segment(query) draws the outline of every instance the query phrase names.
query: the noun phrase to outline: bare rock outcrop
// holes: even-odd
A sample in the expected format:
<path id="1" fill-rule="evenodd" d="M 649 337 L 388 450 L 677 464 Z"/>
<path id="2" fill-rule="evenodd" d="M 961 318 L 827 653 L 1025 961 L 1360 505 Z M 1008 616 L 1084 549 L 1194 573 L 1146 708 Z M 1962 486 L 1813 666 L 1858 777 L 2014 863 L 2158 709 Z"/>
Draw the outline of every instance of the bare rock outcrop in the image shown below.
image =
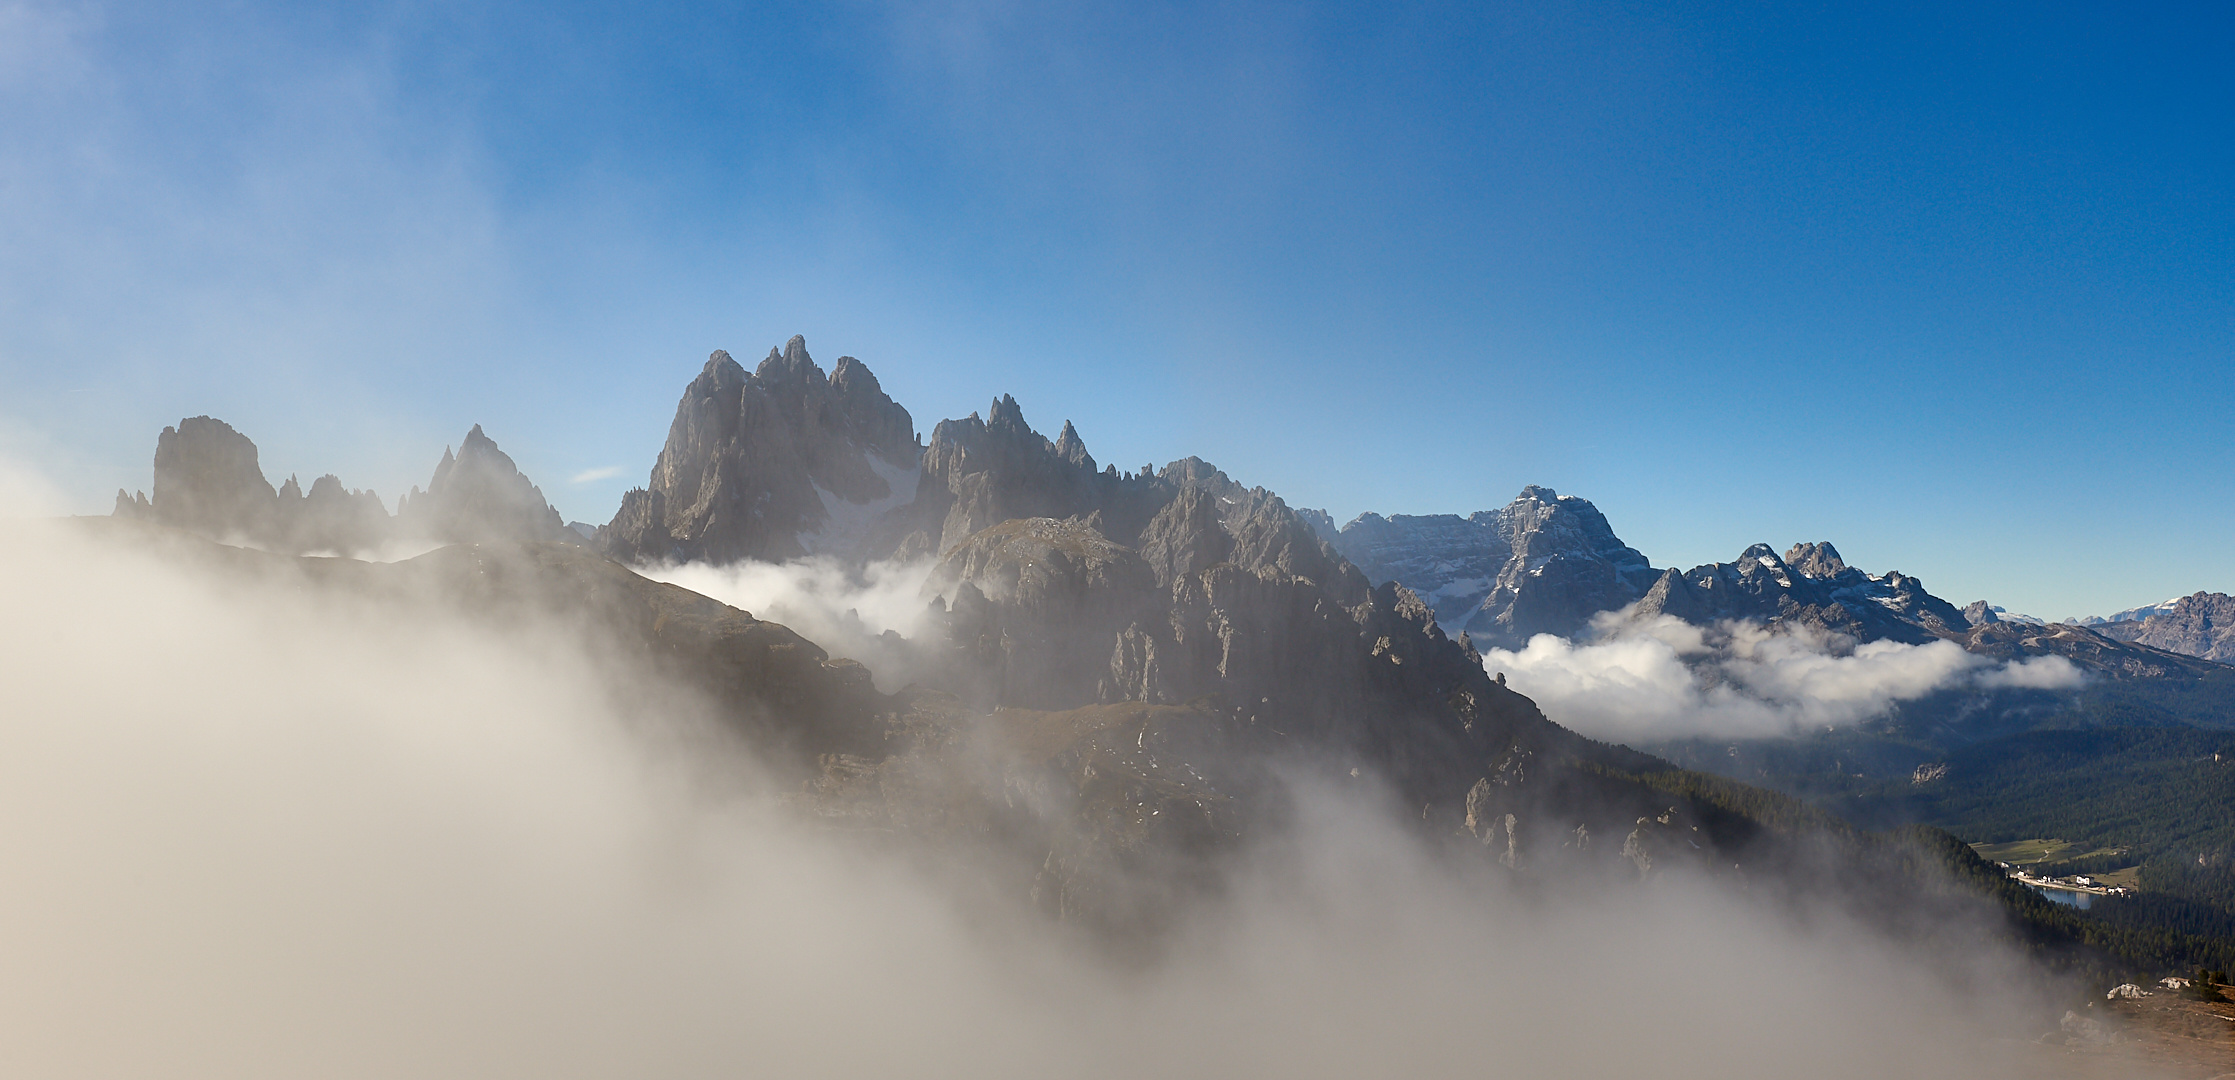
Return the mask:
<path id="1" fill-rule="evenodd" d="M 778 561 L 818 552 L 859 556 L 883 517 L 915 499 L 921 453 L 908 412 L 885 394 L 873 373 L 853 357 L 842 357 L 828 377 L 810 356 L 803 338 L 796 335 L 749 374 L 724 351 L 715 351 L 684 393 L 646 487 L 627 492 L 613 521 L 599 532 L 603 549 L 624 560 L 734 562 L 743 559 Z"/>
<path id="2" fill-rule="evenodd" d="M 1658 577 L 1644 556 L 1620 541 L 1603 516 L 1589 501 L 1531 484 L 1505 507 L 1468 515 L 1362 515 L 1343 527 L 1335 545 L 1375 581 L 1398 581 L 1422 596 L 1436 611 L 1440 620 L 1490 644 L 1517 648 L 1539 632 L 1574 637 L 1599 612 L 1619 608 L 1642 597 Z"/>
<path id="3" fill-rule="evenodd" d="M 2201 591 L 2154 607 L 2151 614 L 2137 621 L 2107 624 L 2093 628 L 2109 636 L 2133 643 L 2219 662 L 2235 664 L 2235 596 Z"/>
<path id="4" fill-rule="evenodd" d="M 976 683 L 979 708 L 1073 709 L 1095 705 L 1190 703 L 1227 719 L 1245 741 L 1324 751 L 1374 766 L 1457 826 L 1468 785 L 1517 744 L 1545 749 L 1571 738 L 1485 674 L 1476 655 L 1444 635 L 1421 598 L 1393 582 L 1376 589 L 1299 513 L 1269 491 L 1243 488 L 1194 458 L 1134 474 L 1095 471 L 1075 433 L 1033 443 L 1017 409 L 1003 403 L 994 422 L 955 439 L 951 427 L 933 443 L 960 452 L 926 474 L 965 478 L 941 525 L 1026 506 L 1066 509 L 1069 515 L 1012 519 L 987 526 L 949 546 L 926 587 L 944 607 L 957 655 L 975 659 L 987 676 Z"/>
<path id="5" fill-rule="evenodd" d="M 1844 636 L 1859 642 L 1888 640 L 1919 645 L 1943 638 L 1960 638 L 1972 625 L 1964 613 L 1926 591 L 1919 580 L 1896 571 L 1874 576 L 1846 565 L 1829 542 L 1795 545 L 1781 558 L 1769 545 L 1755 544 L 1730 563 L 1707 564 L 1688 571 L 1667 570 L 1639 602 L 1633 616 L 1643 618 L 1666 614 L 1700 625 L 1727 620 L 1750 620 L 1772 625 L 1807 627 Z"/>
<path id="6" fill-rule="evenodd" d="M 223 421 L 204 416 L 182 419 L 176 427 L 166 427 L 159 436 L 154 461 L 152 516 L 157 521 L 206 536 L 264 541 L 271 537 L 277 528 L 278 502 L 276 492 L 261 472 L 255 443 Z"/>
<path id="7" fill-rule="evenodd" d="M 1007 521 L 979 532 L 948 551 L 924 587 L 942 597 L 955 597 L 954 613 L 997 611 L 989 627 L 984 616 L 958 620 L 971 643 L 985 642 L 974 652 L 988 667 L 995 703 L 1022 708 L 1059 709 L 1096 701 L 1098 688 L 1109 676 L 1110 644 L 1155 611 L 1159 585 L 1149 565 L 1131 549 L 1113 543 L 1079 519 L 1027 518 Z"/>

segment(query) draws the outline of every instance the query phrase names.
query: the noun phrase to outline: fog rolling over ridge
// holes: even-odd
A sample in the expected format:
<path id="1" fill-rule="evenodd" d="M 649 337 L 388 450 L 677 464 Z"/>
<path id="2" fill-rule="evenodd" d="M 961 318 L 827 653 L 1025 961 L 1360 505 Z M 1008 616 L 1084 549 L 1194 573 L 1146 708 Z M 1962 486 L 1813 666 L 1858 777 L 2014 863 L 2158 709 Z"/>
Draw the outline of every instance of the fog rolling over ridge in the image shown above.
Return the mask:
<path id="1" fill-rule="evenodd" d="M 2039 1064 L 1989 1040 L 2035 1003 L 1979 988 L 2008 985 L 2017 960 L 1986 953 L 1952 969 L 1823 908 L 1675 870 L 1646 883 L 1529 889 L 1425 847 L 1367 782 L 1336 790 L 1301 782 L 1293 826 L 1250 844 L 1215 891 L 1186 904 L 1158 946 L 1119 957 L 1010 899 L 969 887 L 968 851 L 926 862 L 833 834 L 789 811 L 746 745 L 711 725 L 684 694 L 645 695 L 639 674 L 565 623 L 515 611 L 496 623 L 422 600 L 239 577 L 45 524 L 11 531 L 4 560 L 8 671 L 0 696 L 0 1070 L 12 1076 L 683 1076 L 748 1073 L 1018 1076 L 1179 1074 L 1763 1076 L 2018 1075 Z"/>
<path id="2" fill-rule="evenodd" d="M 926 599 L 919 589 L 931 567 L 929 561 L 882 560 L 854 568 L 829 557 L 818 556 L 781 563 L 743 561 L 723 566 L 694 563 L 640 565 L 635 569 L 654 580 L 670 583 L 787 625 L 839 655 L 859 660 L 869 667 L 878 689 L 891 693 L 924 676 L 940 660 L 916 644 L 934 629 Z"/>

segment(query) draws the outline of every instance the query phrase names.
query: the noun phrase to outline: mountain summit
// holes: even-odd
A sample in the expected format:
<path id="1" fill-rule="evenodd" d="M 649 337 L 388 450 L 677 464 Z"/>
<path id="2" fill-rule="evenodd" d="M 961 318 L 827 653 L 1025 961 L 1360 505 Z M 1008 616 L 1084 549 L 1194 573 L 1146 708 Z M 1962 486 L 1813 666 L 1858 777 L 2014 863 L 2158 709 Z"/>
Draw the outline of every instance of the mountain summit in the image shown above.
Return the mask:
<path id="1" fill-rule="evenodd" d="M 909 412 L 888 397 L 866 365 L 844 356 L 828 376 L 810 357 L 803 336 L 794 336 L 749 374 L 725 352 L 716 350 L 686 389 L 646 487 L 629 491 L 599 540 L 608 552 L 627 561 L 779 561 L 819 552 L 852 553 L 878 518 L 915 498 L 921 452 Z"/>
<path id="2" fill-rule="evenodd" d="M 1620 608 L 1642 597 L 1659 576 L 1643 555 L 1621 542 L 1599 510 L 1588 501 L 1531 484 L 1503 508 L 1468 515 L 1363 515 L 1342 527 L 1334 544 L 1373 581 L 1402 581 L 1434 609 L 1440 622 L 1459 628 L 1483 643 L 1518 648 L 1537 633 L 1576 636 L 1598 612 Z"/>
<path id="3" fill-rule="evenodd" d="M 114 516 L 149 520 L 214 539 L 286 553 L 371 551 L 391 542 L 477 543 L 497 540 L 578 541 L 540 491 L 477 423 L 466 435 L 454 454 L 447 446 L 426 491 L 414 487 L 391 517 L 374 491 L 348 489 L 331 473 L 317 478 L 306 493 L 293 475 L 275 491 L 261 471 L 255 443 L 220 419 L 202 416 L 185 419 L 160 433 L 154 463 L 154 498 L 118 491 Z"/>

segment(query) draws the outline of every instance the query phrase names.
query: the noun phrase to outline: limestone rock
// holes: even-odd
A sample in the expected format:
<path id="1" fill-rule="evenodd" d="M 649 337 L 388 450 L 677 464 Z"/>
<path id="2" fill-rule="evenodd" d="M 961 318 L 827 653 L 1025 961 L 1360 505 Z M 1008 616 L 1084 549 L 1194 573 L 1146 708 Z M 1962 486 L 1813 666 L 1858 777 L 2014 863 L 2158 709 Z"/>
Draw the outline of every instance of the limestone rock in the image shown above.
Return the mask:
<path id="1" fill-rule="evenodd" d="M 1589 501 L 1531 485 L 1505 507 L 1460 518 L 1456 515 L 1396 516 L 1364 515 L 1344 526 L 1336 546 L 1374 581 L 1398 580 L 1423 596 L 1436 610 L 1441 621 L 1464 630 L 1475 640 L 1517 649 L 1538 632 L 1574 637 L 1600 611 L 1617 609 L 1641 597 L 1657 578 L 1644 556 L 1621 542 L 1600 512 Z"/>
<path id="2" fill-rule="evenodd" d="M 999 651 L 992 674 L 1000 704 L 1028 708 L 1064 708 L 1095 701 L 1098 688 L 1110 677 L 1111 645 L 1126 628 L 1152 616 L 1159 588 L 1154 574 L 1138 554 L 1111 541 L 1078 519 L 1027 518 L 1009 521 L 984 530 L 952 548 L 936 567 L 925 588 L 941 595 L 953 595 L 966 583 L 978 597 L 958 597 L 956 606 L 975 606 L 979 598 L 999 615 Z"/>
<path id="3" fill-rule="evenodd" d="M 1920 645 L 1944 637 L 1958 637 L 1970 628 L 1970 620 L 1954 607 L 1932 595 L 1914 578 L 1895 572 L 1875 577 L 1845 565 L 1828 544 L 1796 545 L 1788 554 L 1816 573 L 1810 574 L 1766 545 L 1755 544 L 1730 563 L 1708 564 L 1688 571 L 1666 570 L 1634 608 L 1636 619 L 1666 614 L 1701 626 L 1724 620 L 1751 620 L 1773 625 L 1807 626 L 1862 642 L 1884 640 Z"/>
<path id="4" fill-rule="evenodd" d="M 278 506 L 276 493 L 260 471 L 256 445 L 225 422 L 205 415 L 181 420 L 177 427 L 167 427 L 159 436 L 155 457 L 152 508 L 154 520 L 206 536 L 264 541 L 275 531 Z"/>
<path id="5" fill-rule="evenodd" d="M 920 450 L 909 413 L 888 397 L 866 365 L 844 356 L 828 377 L 811 358 L 802 337 L 795 336 L 749 374 L 724 351 L 715 351 L 684 393 L 646 488 L 630 490 L 601 537 L 606 550 L 625 561 L 662 560 L 728 563 L 743 559 L 778 561 L 818 552 L 858 556 L 883 517 L 916 498 Z"/>
<path id="6" fill-rule="evenodd" d="M 2133 643 L 2225 663 L 2235 663 L 2235 596 L 2201 591 L 2158 606 L 2154 613 L 2131 625 L 2131 632 L 2115 632 L 2127 629 L 2119 624 L 2099 628 L 2107 634 Z"/>
<path id="7" fill-rule="evenodd" d="M 1140 553 L 1149 566 L 1159 586 L 1168 589 L 1176 579 L 1193 575 L 1228 559 L 1234 548 L 1234 538 L 1222 528 L 1214 496 L 1197 487 L 1186 487 L 1152 519 L 1140 537 Z"/>

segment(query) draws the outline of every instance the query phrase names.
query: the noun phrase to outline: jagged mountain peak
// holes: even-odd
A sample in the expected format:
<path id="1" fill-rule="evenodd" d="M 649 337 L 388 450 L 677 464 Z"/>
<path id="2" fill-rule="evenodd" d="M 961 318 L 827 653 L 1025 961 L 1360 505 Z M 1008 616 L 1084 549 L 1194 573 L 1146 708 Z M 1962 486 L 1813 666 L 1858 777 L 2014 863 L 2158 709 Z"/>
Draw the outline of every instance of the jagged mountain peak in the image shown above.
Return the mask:
<path id="1" fill-rule="evenodd" d="M 550 507 L 539 487 L 521 473 L 513 459 L 476 423 L 461 441 L 454 456 L 447 446 L 427 489 L 406 495 L 396 516 L 411 532 L 451 542 L 478 542 L 519 539 L 572 540 L 556 510 Z"/>
<path id="2" fill-rule="evenodd" d="M 882 393 L 882 387 L 876 375 L 864 364 L 853 356 L 841 356 L 833 367 L 830 376 L 831 383 L 844 394 Z"/>
<path id="3" fill-rule="evenodd" d="M 1010 429 L 1022 432 L 1032 432 L 1024 416 L 1020 405 L 1012 395 L 1004 394 L 990 404 L 986 422 L 988 427 Z"/>
<path id="4" fill-rule="evenodd" d="M 392 518 L 375 491 L 347 489 L 333 473 L 319 476 L 306 491 L 294 473 L 275 491 L 262 474 L 253 441 L 224 422 L 207 416 L 184 419 L 158 436 L 153 501 L 118 497 L 116 515 L 149 519 L 218 540 L 245 543 L 282 552 L 367 551 L 393 540 L 432 540 L 445 543 L 560 538 L 557 512 L 477 423 L 455 449 L 446 445 L 426 490 L 411 489 Z"/>
<path id="5" fill-rule="evenodd" d="M 1071 422 L 1066 419 L 1059 437 L 1053 445 L 1057 456 L 1073 464 L 1082 466 L 1092 472 L 1095 468 L 1095 464 L 1084 443 Z"/>
<path id="6" fill-rule="evenodd" d="M 2200 591 L 2138 610 L 2148 612 L 2141 618 L 2094 625 L 2090 628 L 2115 639 L 2223 663 L 2235 663 L 2235 595 Z"/>
<path id="7" fill-rule="evenodd" d="M 733 562 L 742 559 L 778 561 L 818 552 L 857 554 L 885 516 L 915 497 L 922 451 L 909 413 L 885 394 L 868 366 L 848 355 L 827 376 L 810 356 L 803 336 L 795 335 L 748 374 L 720 349 L 683 391 L 669 435 L 645 487 L 630 491 L 600 540 L 609 552 L 625 560 Z"/>
<path id="8" fill-rule="evenodd" d="M 1783 561 L 1801 574 L 1809 577 L 1827 579 L 1836 577 L 1848 568 L 1836 548 L 1829 541 L 1796 543 L 1783 555 Z"/>
<path id="9" fill-rule="evenodd" d="M 1889 640 L 1915 644 L 1964 635 L 1976 622 L 1949 603 L 1929 593 L 1918 579 L 1893 571 L 1878 577 L 1846 565 L 1827 544 L 1796 544 L 1781 558 L 1769 544 L 1752 544 L 1732 562 L 1708 564 L 1686 571 L 1666 570 L 1631 613 L 1637 619 L 1667 614 L 1701 626 L 1727 620 L 1750 620 L 1773 625 L 1805 625 L 1860 641 Z"/>
<path id="10" fill-rule="evenodd" d="M 1620 607 L 1641 597 L 1657 576 L 1644 556 L 1622 542 L 1592 502 L 1532 483 L 1505 506 L 1468 515 L 1360 515 L 1337 532 L 1336 547 L 1374 581 L 1401 581 L 1434 609 L 1440 622 L 1466 629 L 1474 640 L 1517 648 L 1537 632 L 1571 636 L 1581 631 L 1596 612 Z"/>
<path id="11" fill-rule="evenodd" d="M 153 511 L 156 519 L 212 537 L 266 532 L 277 503 L 276 493 L 261 472 L 254 443 L 224 421 L 205 415 L 184 419 L 160 433 L 154 462 Z"/>
<path id="12" fill-rule="evenodd" d="M 829 379 L 809 354 L 803 335 L 794 335 L 780 349 L 773 348 L 754 373 L 756 379 L 771 385 L 820 383 L 828 385 Z"/>

